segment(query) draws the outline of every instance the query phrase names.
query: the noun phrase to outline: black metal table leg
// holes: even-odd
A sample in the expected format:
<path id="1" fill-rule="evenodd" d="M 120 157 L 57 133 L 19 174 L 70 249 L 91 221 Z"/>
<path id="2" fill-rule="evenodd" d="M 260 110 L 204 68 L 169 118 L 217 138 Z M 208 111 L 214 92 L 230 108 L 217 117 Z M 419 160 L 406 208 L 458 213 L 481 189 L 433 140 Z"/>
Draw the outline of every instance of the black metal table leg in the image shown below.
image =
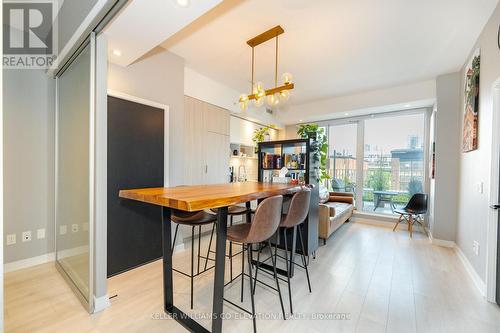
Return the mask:
<path id="1" fill-rule="evenodd" d="M 173 285 L 172 262 L 171 233 L 171 209 L 167 207 L 162 207 L 162 223 L 163 245 L 163 283 L 164 305 L 164 310 L 170 313 L 172 312 L 173 304 Z"/>
<path id="2" fill-rule="evenodd" d="M 227 221 L 228 207 L 222 207 L 218 209 L 217 218 L 217 225 L 216 232 L 217 230 L 216 249 L 215 274 L 214 283 L 213 308 L 212 315 L 212 333 L 222 333 L 222 318 L 223 308 L 225 264 L 226 248 Z"/>
<path id="3" fill-rule="evenodd" d="M 185 313 L 173 305 L 173 278 L 172 253 L 171 222 L 171 209 L 167 207 L 162 207 L 162 235 L 163 263 L 163 284 L 164 306 L 164 311 L 169 314 L 186 329 L 191 332 L 202 333 L 209 333 L 209 331 L 192 319 Z M 225 244 L 225 236 L 224 238 L 224 246 Z"/>
<path id="4" fill-rule="evenodd" d="M 247 211 L 246 216 L 246 221 L 244 222 L 248 223 L 251 223 L 251 202 L 247 202 L 245 203 Z"/>

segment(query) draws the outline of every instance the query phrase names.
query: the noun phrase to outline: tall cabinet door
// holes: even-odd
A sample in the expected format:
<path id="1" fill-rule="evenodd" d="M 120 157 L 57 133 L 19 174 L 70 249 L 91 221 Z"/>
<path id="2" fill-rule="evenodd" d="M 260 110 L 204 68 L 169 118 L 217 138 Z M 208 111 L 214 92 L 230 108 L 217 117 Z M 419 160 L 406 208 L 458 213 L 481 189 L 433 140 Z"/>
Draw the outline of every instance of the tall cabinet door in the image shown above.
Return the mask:
<path id="1" fill-rule="evenodd" d="M 205 125 L 203 107 L 203 102 L 185 95 L 185 148 L 186 156 L 185 179 L 186 185 L 190 185 L 203 184 L 205 177 L 206 168 L 205 165 L 205 155 L 204 151 L 207 144 L 205 140 Z"/>
<path id="2" fill-rule="evenodd" d="M 205 145 L 206 163 L 206 171 L 204 184 L 214 184 L 227 183 L 229 179 L 229 156 L 228 152 L 230 143 L 229 142 L 229 136 L 212 132 L 206 132 L 206 139 L 207 145 Z"/>
<path id="3" fill-rule="evenodd" d="M 230 119 L 229 111 L 208 103 L 203 103 L 203 116 L 205 128 L 205 170 L 205 178 L 204 183 L 209 184 L 215 184 L 228 182 L 229 178 L 229 153 L 230 149 L 229 130 Z"/>
<path id="4" fill-rule="evenodd" d="M 185 180 L 186 184 L 207 184 L 224 183 L 229 181 L 229 120 L 229 111 L 213 105 L 185 95 L 185 149 L 187 158 L 185 172 Z"/>

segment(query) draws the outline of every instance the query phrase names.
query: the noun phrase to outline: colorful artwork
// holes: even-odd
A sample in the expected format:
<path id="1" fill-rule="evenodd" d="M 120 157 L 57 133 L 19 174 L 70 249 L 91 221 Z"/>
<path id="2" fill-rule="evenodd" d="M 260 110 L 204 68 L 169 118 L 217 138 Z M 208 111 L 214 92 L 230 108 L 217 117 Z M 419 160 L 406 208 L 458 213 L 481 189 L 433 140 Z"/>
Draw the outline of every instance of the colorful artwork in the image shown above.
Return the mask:
<path id="1" fill-rule="evenodd" d="M 463 152 L 467 152 L 475 150 L 478 148 L 478 127 L 479 105 L 480 61 L 480 51 L 478 48 L 472 57 L 466 68 L 465 77 L 465 92 L 463 128 L 463 135 L 462 148 Z"/>

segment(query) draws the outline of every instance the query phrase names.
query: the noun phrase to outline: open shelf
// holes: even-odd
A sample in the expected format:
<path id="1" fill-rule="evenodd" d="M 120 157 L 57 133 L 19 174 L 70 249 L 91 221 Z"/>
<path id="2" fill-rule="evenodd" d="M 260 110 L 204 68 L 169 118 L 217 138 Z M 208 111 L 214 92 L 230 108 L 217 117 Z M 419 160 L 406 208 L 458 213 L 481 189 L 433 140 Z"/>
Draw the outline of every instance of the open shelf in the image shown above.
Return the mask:
<path id="1" fill-rule="evenodd" d="M 277 176 L 282 167 L 286 167 L 289 171 L 287 175 L 296 181 L 303 182 L 307 184 L 313 185 L 308 217 L 307 217 L 302 230 L 307 256 L 311 254 L 318 248 L 318 225 L 319 191 L 316 177 L 312 176 L 312 172 L 317 164 L 314 160 L 311 150 L 312 139 L 296 139 L 294 140 L 287 140 L 267 142 L 261 142 L 258 146 L 258 178 L 259 182 L 272 182 L 273 178 Z M 288 233 L 287 238 L 290 245 L 294 239 L 292 233 Z M 284 237 L 279 237 L 278 246 L 282 247 Z M 298 239 L 296 239 L 297 244 L 300 244 Z M 287 163 L 293 164 L 293 167 Z"/>

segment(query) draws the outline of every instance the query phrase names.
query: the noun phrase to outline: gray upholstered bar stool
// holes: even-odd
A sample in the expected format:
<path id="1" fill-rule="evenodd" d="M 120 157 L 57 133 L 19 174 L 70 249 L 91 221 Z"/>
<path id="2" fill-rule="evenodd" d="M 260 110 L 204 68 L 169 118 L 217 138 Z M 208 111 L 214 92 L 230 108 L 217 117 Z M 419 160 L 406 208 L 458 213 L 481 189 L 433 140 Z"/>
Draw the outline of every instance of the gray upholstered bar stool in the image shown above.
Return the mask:
<path id="1" fill-rule="evenodd" d="M 206 257 L 202 257 L 200 254 L 201 242 L 201 226 L 212 224 L 212 234 L 215 227 L 215 223 L 217 219 L 217 216 L 204 211 L 189 212 L 173 210 L 171 216 L 171 221 L 177 223 L 175 230 L 172 246 L 172 251 L 174 249 L 178 231 L 179 225 L 191 226 L 191 269 L 190 274 L 186 273 L 175 268 L 173 270 L 185 276 L 190 278 L 190 306 L 193 310 L 193 300 L 194 278 L 210 269 L 214 267 L 214 266 L 207 268 L 207 263 L 212 240 L 210 239 Z M 198 228 L 198 239 L 197 262 L 197 274 L 194 273 L 194 256 L 195 248 L 194 250 L 195 237 L 194 233 L 197 226 Z M 205 258 L 205 264 L 204 269 L 200 272 L 200 259 Z"/>
<path id="2" fill-rule="evenodd" d="M 307 261 L 305 255 L 305 250 L 302 233 L 302 225 L 306 218 L 309 212 L 311 193 L 311 189 L 305 186 L 302 190 L 294 194 L 291 200 L 287 214 L 282 215 L 279 227 L 283 230 L 284 250 L 285 257 L 280 257 L 285 260 L 287 276 L 286 282 L 287 282 L 289 294 L 290 311 L 293 315 L 292 296 L 290 278 L 293 265 L 300 267 L 305 269 L 309 290 L 309 292 L 312 292 L 311 285 L 309 277 Z M 292 242 L 292 247 L 290 250 L 290 259 L 288 253 L 288 239 L 287 234 L 290 229 L 294 238 L 298 231 L 298 233 L 301 249 L 302 265 L 294 262 L 294 255 L 296 250 L 295 245 L 295 241 Z M 259 270 L 259 265 L 256 265 L 255 280 L 257 282 L 257 274 Z M 280 256 L 276 253 L 277 247 L 276 245 L 274 254 L 275 258 Z M 260 250 L 258 255 L 260 258 Z M 271 258 L 273 255 L 271 250 L 271 252 Z M 256 261 L 259 262 L 259 257 Z"/>
<path id="3" fill-rule="evenodd" d="M 281 216 L 283 197 L 280 195 L 267 198 L 258 205 L 253 218 L 252 223 L 246 223 L 230 226 L 227 230 L 227 239 L 233 242 L 242 244 L 242 261 L 244 261 L 244 254 L 246 249 L 247 255 L 249 275 L 241 272 L 242 284 L 245 276 L 249 277 L 250 294 L 252 307 L 251 312 L 226 299 L 226 301 L 239 309 L 252 315 L 254 332 L 256 332 L 255 303 L 254 302 L 254 287 L 252 269 L 252 252 L 251 248 L 252 244 L 257 244 L 265 241 L 271 249 L 270 237 L 274 235 L 278 228 L 281 220 Z M 285 316 L 284 307 L 280 290 L 276 268 L 276 262 L 273 256 L 272 260 L 274 271 L 274 277 L 276 285 L 276 290 L 278 293 L 283 316 Z"/>

